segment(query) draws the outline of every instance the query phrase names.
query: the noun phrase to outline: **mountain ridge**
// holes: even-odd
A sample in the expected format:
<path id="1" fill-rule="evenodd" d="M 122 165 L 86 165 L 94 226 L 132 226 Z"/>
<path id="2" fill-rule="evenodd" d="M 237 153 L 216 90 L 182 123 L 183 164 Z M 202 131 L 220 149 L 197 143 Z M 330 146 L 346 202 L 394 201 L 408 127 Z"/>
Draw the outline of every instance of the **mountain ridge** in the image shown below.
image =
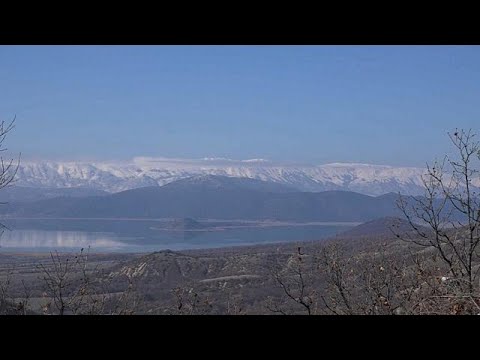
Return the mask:
<path id="1" fill-rule="evenodd" d="M 415 195 L 422 193 L 423 188 L 421 177 L 425 170 L 421 168 L 351 163 L 335 163 L 320 165 L 283 165 L 272 163 L 263 159 L 255 159 L 235 161 L 228 159 L 209 158 L 192 160 L 182 159 L 144 158 L 140 157 L 128 162 L 90 162 L 28 161 L 21 164 L 17 172 L 16 181 L 18 185 L 26 187 L 55 188 L 86 187 L 111 193 L 148 186 L 159 186 L 189 177 L 200 175 L 214 175 L 253 179 L 274 182 L 304 191 L 315 192 L 334 190 L 352 191 L 375 196 L 391 192 Z"/>
<path id="2" fill-rule="evenodd" d="M 108 195 L 74 198 L 65 196 L 28 203 L 10 204 L 0 208 L 2 215 L 6 217 L 96 218 L 136 218 L 151 219 L 168 218 L 265 220 L 308 221 L 366 221 L 377 217 L 397 214 L 398 210 L 392 197 L 375 197 L 353 192 L 338 190 L 319 192 L 286 191 L 283 186 L 257 180 L 215 176 L 203 176 L 201 181 L 191 181 L 184 179 L 162 186 L 154 186 L 128 190 Z"/>

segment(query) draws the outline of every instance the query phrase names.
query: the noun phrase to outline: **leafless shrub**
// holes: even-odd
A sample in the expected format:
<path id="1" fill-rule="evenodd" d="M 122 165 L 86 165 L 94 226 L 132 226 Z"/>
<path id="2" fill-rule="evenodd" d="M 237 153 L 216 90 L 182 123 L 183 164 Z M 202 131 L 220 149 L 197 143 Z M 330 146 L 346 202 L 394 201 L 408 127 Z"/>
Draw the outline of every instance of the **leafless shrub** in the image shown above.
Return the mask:
<path id="1" fill-rule="evenodd" d="M 45 286 L 44 299 L 42 309 L 44 314 L 54 314 L 63 315 L 67 314 L 82 315 L 108 314 L 113 315 L 127 315 L 134 314 L 142 299 L 136 292 L 134 280 L 126 276 L 127 288 L 120 292 L 112 293 L 110 285 L 112 280 L 119 280 L 116 278 L 107 276 L 99 267 L 88 268 L 89 252 L 82 249 L 80 253 L 72 256 L 62 255 L 57 252 L 51 254 L 51 264 L 39 264 L 42 275 L 42 279 Z"/>
<path id="2" fill-rule="evenodd" d="M 317 292 L 314 286 L 315 268 L 311 257 L 302 252 L 302 248 L 298 247 L 296 253 L 289 257 L 284 267 L 277 263 L 271 270 L 271 275 L 284 295 L 281 301 L 276 300 L 271 297 L 267 300 L 266 306 L 269 311 L 276 314 L 284 314 L 282 315 L 301 313 L 308 315 L 312 315 L 317 313 Z"/>
<path id="3" fill-rule="evenodd" d="M 0 314 L 5 315 L 26 315 L 31 313 L 30 308 L 30 303 L 31 293 L 23 280 L 21 280 L 21 293 L 14 296 L 14 292 L 12 289 L 13 284 L 12 280 L 13 276 L 13 270 L 8 270 L 3 280 L 0 280 Z"/>
<path id="4" fill-rule="evenodd" d="M 423 197 L 400 197 L 398 205 L 414 231 L 413 235 L 399 237 L 406 241 L 419 246 L 433 249 L 446 267 L 443 278 L 448 279 L 448 287 L 445 283 L 443 288 L 449 288 L 446 294 L 440 295 L 439 299 L 447 299 L 455 309 L 454 313 L 480 313 L 480 299 L 478 277 L 480 269 L 478 247 L 480 240 L 480 196 L 478 188 L 480 184 L 479 167 L 478 161 L 480 157 L 480 143 L 475 140 L 476 135 L 472 131 L 456 130 L 453 134 L 449 134 L 450 139 L 457 153 L 457 158 L 445 157 L 442 162 L 436 162 L 431 166 L 427 165 L 427 171 L 423 178 L 425 193 Z"/>
<path id="5" fill-rule="evenodd" d="M 245 313 L 245 308 L 242 299 L 237 296 L 235 296 L 230 292 L 228 295 L 227 299 L 226 312 L 227 315 L 244 315 Z"/>
<path id="6" fill-rule="evenodd" d="M 14 129 L 16 117 L 12 121 L 7 123 L 4 120 L 0 122 L 0 189 L 4 188 L 10 185 L 14 182 L 19 166 L 20 162 L 20 154 L 17 160 L 13 158 L 5 159 L 1 154 L 8 150 L 5 146 L 5 141 L 8 134 Z M 0 223 L 0 238 L 2 235 L 4 230 L 7 228 L 4 224 Z"/>
<path id="7" fill-rule="evenodd" d="M 202 296 L 194 287 L 189 285 L 179 286 L 172 289 L 172 293 L 175 299 L 175 302 L 171 309 L 167 309 L 169 314 L 184 315 L 203 315 L 211 313 L 213 307 L 212 302 L 207 296 Z"/>
<path id="8" fill-rule="evenodd" d="M 70 256 L 63 257 L 57 252 L 51 254 L 51 264 L 47 265 L 43 263 L 39 265 L 39 269 L 42 273 L 42 279 L 46 288 L 45 296 L 50 300 L 43 306 L 46 313 L 57 313 L 61 315 L 68 313 L 77 314 L 88 294 L 90 279 L 86 273 L 86 269 L 88 256 L 82 249 L 79 255 L 75 255 L 72 259 Z M 76 276 L 79 272 L 82 276 L 79 285 Z"/>
<path id="9" fill-rule="evenodd" d="M 20 154 L 17 160 L 13 159 L 15 158 L 6 159 L 2 156 L 0 156 L 0 189 L 7 186 L 13 182 L 19 167 L 20 159 Z M 14 129 L 16 117 L 10 122 L 0 121 L 0 154 L 8 150 L 4 145 L 7 135 Z"/>

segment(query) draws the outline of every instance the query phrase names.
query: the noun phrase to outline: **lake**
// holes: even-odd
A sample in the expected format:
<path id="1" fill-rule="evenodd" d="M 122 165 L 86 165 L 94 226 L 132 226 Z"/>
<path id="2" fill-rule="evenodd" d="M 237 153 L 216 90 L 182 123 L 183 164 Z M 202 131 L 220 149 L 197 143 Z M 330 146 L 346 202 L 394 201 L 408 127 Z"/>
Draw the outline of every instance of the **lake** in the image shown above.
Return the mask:
<path id="1" fill-rule="evenodd" d="M 0 252 L 48 252 L 56 250 L 61 251 L 77 251 L 82 248 L 89 248 L 93 252 L 150 252 L 168 249 L 173 250 L 198 249 L 261 244 L 317 240 L 333 236 L 352 227 L 357 223 L 326 223 L 278 225 L 280 224 L 262 224 L 262 226 L 236 227 L 221 229 L 194 231 L 174 231 L 158 230 L 158 221 L 150 220 L 56 219 L 10 219 L 3 222 L 9 229 L 4 231 L 0 239 Z"/>

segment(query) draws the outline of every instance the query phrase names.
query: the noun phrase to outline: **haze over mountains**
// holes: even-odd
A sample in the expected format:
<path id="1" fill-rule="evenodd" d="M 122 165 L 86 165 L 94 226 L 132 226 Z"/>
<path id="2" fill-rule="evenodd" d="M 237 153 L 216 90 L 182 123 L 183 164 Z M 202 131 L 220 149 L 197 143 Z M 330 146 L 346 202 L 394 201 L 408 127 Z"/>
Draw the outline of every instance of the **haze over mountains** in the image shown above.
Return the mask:
<path id="1" fill-rule="evenodd" d="M 16 217 L 89 218 L 132 218 L 155 219 L 159 218 L 232 219 L 298 221 L 365 221 L 384 216 L 391 216 L 399 214 L 395 204 L 397 194 L 388 194 L 376 197 L 345 191 L 303 192 L 281 184 L 245 178 L 236 178 L 213 175 L 200 175 L 176 181 L 160 187 L 156 186 L 139 188 L 102 196 L 72 197 L 59 197 L 27 203 L 13 203 L 0 207 L 0 213 L 5 216 Z"/>
<path id="2" fill-rule="evenodd" d="M 150 158 L 136 158 L 132 163 L 38 162 L 24 162 L 18 170 L 15 186 L 4 189 L 0 194 L 0 200 L 10 204 L 0 207 L 1 216 L 14 217 L 100 218 L 140 218 L 144 219 L 165 218 L 276 220 L 287 221 L 326 221 L 363 222 L 380 217 L 400 215 L 396 203 L 399 193 L 411 195 L 421 194 L 423 169 L 361 164 L 331 164 L 316 166 L 279 165 L 263 159 L 239 160 L 208 158 L 197 160 Z"/>
<path id="3" fill-rule="evenodd" d="M 65 197 L 74 197 L 97 196 L 106 195 L 110 193 L 101 190 L 85 187 L 55 188 L 30 187 L 8 186 L 0 190 L 0 202 L 6 203 L 19 202 L 29 202 L 64 196 Z"/>
<path id="4" fill-rule="evenodd" d="M 20 187 L 45 188 L 64 188 L 79 187 L 104 191 L 112 193 L 132 189 L 150 186 L 160 186 L 178 180 L 198 175 L 215 175 L 256 179 L 286 185 L 301 191 L 317 192 L 335 190 L 351 191 L 374 196 L 395 192 L 414 195 L 422 193 L 421 176 L 425 169 L 412 167 L 397 167 L 381 165 L 337 163 L 322 165 L 288 165 L 274 163 L 263 159 L 235 160 L 220 158 L 188 159 L 174 159 L 139 157 L 129 162 L 66 162 L 54 161 L 22 162 L 18 171 L 16 185 Z"/>

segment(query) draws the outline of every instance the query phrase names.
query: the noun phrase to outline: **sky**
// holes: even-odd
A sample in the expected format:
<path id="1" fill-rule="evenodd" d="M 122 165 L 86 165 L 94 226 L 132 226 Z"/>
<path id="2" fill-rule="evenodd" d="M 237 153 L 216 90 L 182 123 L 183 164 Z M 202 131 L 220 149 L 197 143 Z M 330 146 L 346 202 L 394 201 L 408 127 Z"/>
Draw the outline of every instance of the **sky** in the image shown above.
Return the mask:
<path id="1" fill-rule="evenodd" d="M 449 151 L 447 132 L 457 128 L 471 128 L 480 132 L 480 47 L 476 46 L 0 46 L 0 119 L 7 121 L 16 116 L 16 128 L 9 136 L 6 144 L 11 152 L 19 152 L 27 159 L 88 160 L 121 160 L 141 156 L 184 158 L 222 157 L 236 159 L 265 158 L 273 161 L 318 164 L 337 162 L 348 162 L 411 166 L 420 166 Z"/>

